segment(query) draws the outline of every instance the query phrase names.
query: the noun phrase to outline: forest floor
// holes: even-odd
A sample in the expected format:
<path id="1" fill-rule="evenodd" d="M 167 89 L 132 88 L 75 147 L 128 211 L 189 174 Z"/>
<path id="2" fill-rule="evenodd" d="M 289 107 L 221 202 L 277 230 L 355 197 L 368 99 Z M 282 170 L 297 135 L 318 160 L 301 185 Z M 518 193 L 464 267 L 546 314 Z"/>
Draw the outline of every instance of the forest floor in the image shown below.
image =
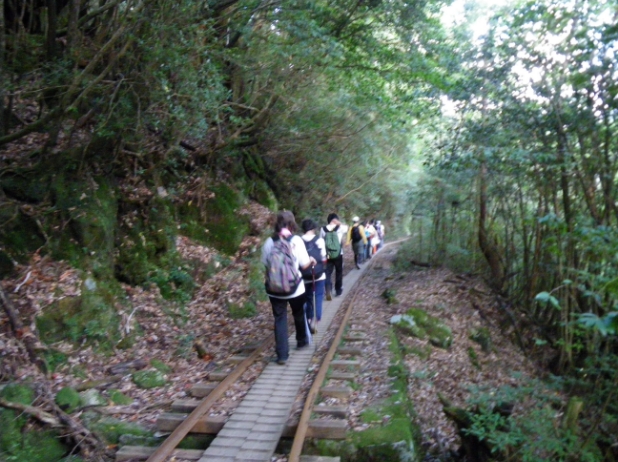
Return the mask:
<path id="1" fill-rule="evenodd" d="M 431 351 L 423 358 L 411 353 L 406 354 L 405 361 L 410 372 L 409 395 L 414 402 L 425 449 L 436 456 L 448 454 L 457 449 L 459 442 L 456 426 L 445 417 L 438 395 L 446 396 L 456 406 L 465 406 L 470 386 L 497 387 L 515 383 L 514 372 L 533 377 L 538 369 L 513 342 L 511 328 L 496 305 L 495 298 L 480 278 L 455 274 L 446 269 L 414 267 L 412 271 L 398 272 L 392 267 L 398 251 L 395 244 L 378 254 L 368 271 L 373 276 L 359 288 L 363 311 L 356 314 L 358 320 L 369 319 L 376 328 L 366 331 L 371 337 L 368 342 L 375 350 L 367 355 L 372 365 L 363 372 L 363 385 L 351 399 L 351 429 L 363 429 L 358 417 L 361 410 L 384 393 L 385 382 L 380 379 L 390 363 L 384 337 L 392 315 L 405 313 L 411 307 L 420 308 L 444 321 L 453 331 L 453 345 L 446 350 L 428 346 L 428 341 L 410 337 L 402 338 L 408 351 Z M 240 257 L 260 249 L 260 237 L 247 237 L 233 263 L 200 286 L 184 311 L 175 313 L 177 322 L 170 322 L 170 307 L 163 303 L 156 286 L 148 289 L 124 286 L 130 305 L 118 306 L 123 332 L 128 333 L 137 328 L 143 333 L 130 348 L 117 350 L 107 355 L 96 353 L 90 345 L 76 346 L 65 342 L 51 346 L 69 355 L 69 361 L 45 378 L 30 362 L 20 341 L 16 340 L 4 313 L 0 313 L 0 383 L 10 381 L 34 382 L 48 380 L 53 390 L 113 377 L 113 366 L 137 360 L 151 361 L 155 358 L 168 366 L 167 385 L 147 390 L 137 388 L 129 374 L 118 378 L 109 387 L 119 390 L 134 401 L 129 406 L 108 406 L 103 413 L 152 428 L 158 416 L 172 400 L 186 398 L 190 386 L 205 380 L 211 371 L 226 370 L 226 360 L 247 345 L 258 341 L 272 333 L 272 316 L 269 301 L 259 302 L 256 317 L 231 319 L 228 307 L 247 295 L 248 271 Z M 66 264 L 35 256 L 29 264 L 20 268 L 19 276 L 1 282 L 31 331 L 36 332 L 34 318 L 56 299 L 79 295 L 81 283 L 78 273 Z M 238 385 L 213 410 L 213 414 L 225 414 L 242 397 L 266 363 L 261 361 L 249 370 Z M 180 237 L 177 248 L 186 258 L 201 259 L 206 262 L 215 254 L 210 250 Z M 481 327 L 487 328 L 491 334 L 492 348 L 486 353 L 469 336 Z M 267 227 L 270 212 L 253 204 L 247 211 L 259 229 Z M 347 247 L 344 254 L 346 272 L 353 271 L 351 249 Z M 396 302 L 388 304 L 382 295 L 386 288 L 396 292 Z M 194 349 L 197 341 L 207 352 L 199 358 Z"/>

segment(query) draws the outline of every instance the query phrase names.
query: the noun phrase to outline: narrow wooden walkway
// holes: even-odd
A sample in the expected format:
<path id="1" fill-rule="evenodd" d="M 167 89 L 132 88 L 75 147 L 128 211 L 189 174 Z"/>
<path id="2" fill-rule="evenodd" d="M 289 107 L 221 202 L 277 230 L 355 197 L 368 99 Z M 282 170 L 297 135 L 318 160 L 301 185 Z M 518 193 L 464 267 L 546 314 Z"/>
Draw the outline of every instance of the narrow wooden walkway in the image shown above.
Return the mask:
<path id="1" fill-rule="evenodd" d="M 280 439 L 296 398 L 308 369 L 315 350 L 322 340 L 339 308 L 353 288 L 366 266 L 360 270 L 352 270 L 344 279 L 344 294 L 340 297 L 336 297 L 331 301 L 324 301 L 323 314 L 318 333 L 313 336 L 313 345 L 300 350 L 293 348 L 296 342 L 294 333 L 290 338 L 290 355 L 286 365 L 268 364 L 260 376 L 209 447 L 198 462 L 270 462 Z M 339 458 L 322 458 L 319 460 L 336 460 Z"/>

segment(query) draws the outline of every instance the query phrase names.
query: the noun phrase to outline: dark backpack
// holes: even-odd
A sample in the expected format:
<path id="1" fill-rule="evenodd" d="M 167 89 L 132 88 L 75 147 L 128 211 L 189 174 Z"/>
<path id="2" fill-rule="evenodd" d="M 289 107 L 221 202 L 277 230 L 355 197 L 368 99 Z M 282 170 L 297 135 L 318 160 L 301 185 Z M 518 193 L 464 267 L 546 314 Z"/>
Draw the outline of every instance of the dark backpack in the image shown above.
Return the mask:
<path id="1" fill-rule="evenodd" d="M 326 227 L 323 228 L 325 233 L 325 242 L 327 257 L 329 259 L 333 259 L 338 258 L 341 254 L 341 244 L 337 232 L 339 226 L 336 226 L 333 231 L 329 231 Z"/>
<path id="2" fill-rule="evenodd" d="M 358 242 L 363 239 L 362 238 L 360 231 L 359 225 L 355 225 L 352 229 L 352 242 Z"/>
<path id="3" fill-rule="evenodd" d="M 265 287 L 268 294 L 281 296 L 292 295 L 296 290 L 298 286 L 301 282 L 301 278 L 296 265 L 291 244 L 290 245 L 291 237 L 289 239 L 281 238 L 273 240 L 273 246 L 267 258 Z"/>
<path id="4" fill-rule="evenodd" d="M 305 269 L 301 269 L 303 279 L 307 280 L 311 280 L 315 277 L 316 280 L 320 278 L 324 272 L 324 265 L 321 254 L 321 250 L 317 245 L 317 241 L 319 238 L 319 236 L 315 236 L 312 240 L 307 242 L 303 239 L 308 254 L 315 259 L 317 263 L 313 268 L 309 267 Z"/>

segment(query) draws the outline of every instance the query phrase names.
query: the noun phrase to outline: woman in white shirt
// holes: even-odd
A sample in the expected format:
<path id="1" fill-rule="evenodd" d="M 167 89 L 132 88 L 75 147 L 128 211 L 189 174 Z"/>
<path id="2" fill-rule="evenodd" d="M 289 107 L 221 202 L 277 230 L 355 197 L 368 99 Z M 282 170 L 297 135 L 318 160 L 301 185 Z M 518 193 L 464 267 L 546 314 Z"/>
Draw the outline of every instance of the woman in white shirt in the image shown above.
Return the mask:
<path id="1" fill-rule="evenodd" d="M 305 312 L 311 333 L 317 333 L 317 322 L 321 321 L 326 278 L 325 269 L 327 260 L 326 247 L 324 239 L 315 234 L 318 226 L 312 219 L 306 219 L 301 222 L 301 227 L 304 232 L 302 238 L 305 244 L 308 254 L 316 260 L 316 264 L 302 271 L 304 286 L 305 284 Z M 313 324 L 314 314 L 315 309 L 315 315 L 316 325 Z"/>
<path id="2" fill-rule="evenodd" d="M 291 295 L 275 295 L 267 292 L 272 306 L 274 320 L 276 363 L 284 366 L 289 356 L 287 317 L 287 307 L 289 302 L 293 314 L 296 333 L 297 349 L 303 348 L 308 345 L 308 339 L 305 324 L 304 306 L 305 300 L 305 286 L 301 281 Z M 261 261 L 268 267 L 269 255 L 274 246 L 275 239 L 287 239 L 291 246 L 300 281 L 301 277 L 300 269 L 315 265 L 316 261 L 308 255 L 302 238 L 294 235 L 297 227 L 293 213 L 289 211 L 283 211 L 278 213 L 275 224 L 273 236 L 268 238 L 262 248 L 262 254 Z"/>

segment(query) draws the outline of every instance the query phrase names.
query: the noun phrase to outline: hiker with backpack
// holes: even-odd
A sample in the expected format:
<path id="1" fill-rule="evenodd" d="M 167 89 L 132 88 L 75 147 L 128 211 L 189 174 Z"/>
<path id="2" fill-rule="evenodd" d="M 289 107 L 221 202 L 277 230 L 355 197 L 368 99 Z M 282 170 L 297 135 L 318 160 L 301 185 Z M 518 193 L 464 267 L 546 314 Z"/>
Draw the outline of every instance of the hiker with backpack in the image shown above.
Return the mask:
<path id="1" fill-rule="evenodd" d="M 376 231 L 371 221 L 367 220 L 364 225 L 365 234 L 367 242 L 365 249 L 365 259 L 371 259 L 373 254 L 371 242 L 376 233 Z"/>
<path id="2" fill-rule="evenodd" d="M 320 229 L 320 237 L 324 239 L 325 243 L 327 256 L 326 275 L 325 289 L 326 293 L 326 300 L 332 300 L 332 275 L 335 271 L 335 296 L 341 296 L 343 289 L 343 236 L 348 232 L 348 226 L 341 223 L 336 213 L 330 213 L 327 218 L 328 224 Z"/>
<path id="3" fill-rule="evenodd" d="M 305 297 L 305 286 L 302 282 L 301 269 L 305 269 L 315 265 L 317 261 L 308 255 L 303 239 L 299 236 L 293 235 L 297 227 L 294 215 L 289 211 L 282 211 L 277 214 L 273 235 L 267 239 L 262 248 L 261 262 L 266 266 L 265 277 L 265 288 L 272 306 L 274 320 L 276 363 L 284 366 L 289 356 L 287 316 L 287 306 L 290 305 L 293 315 L 296 333 L 297 349 L 303 348 L 309 345 L 304 311 Z"/>
<path id="4" fill-rule="evenodd" d="M 305 312 L 310 332 L 313 334 L 317 333 L 317 324 L 321 319 L 326 277 L 325 272 L 325 267 L 327 259 L 325 241 L 316 234 L 318 226 L 312 219 L 306 219 L 301 223 L 301 227 L 304 232 L 303 238 L 308 255 L 316 260 L 316 264 L 306 269 L 302 270 L 303 281 L 305 286 Z"/>
<path id="5" fill-rule="evenodd" d="M 353 219 L 353 226 L 349 229 L 347 239 L 347 243 L 352 245 L 354 256 L 355 265 L 357 269 L 361 269 L 360 264 L 364 263 L 364 258 L 365 246 L 367 245 L 367 241 L 364 228 L 360 221 L 359 217 L 355 216 Z"/>
<path id="6" fill-rule="evenodd" d="M 384 245 L 385 233 L 385 228 L 381 221 L 379 219 L 376 223 L 376 229 L 380 240 L 377 247 L 377 250 L 381 250 Z"/>

